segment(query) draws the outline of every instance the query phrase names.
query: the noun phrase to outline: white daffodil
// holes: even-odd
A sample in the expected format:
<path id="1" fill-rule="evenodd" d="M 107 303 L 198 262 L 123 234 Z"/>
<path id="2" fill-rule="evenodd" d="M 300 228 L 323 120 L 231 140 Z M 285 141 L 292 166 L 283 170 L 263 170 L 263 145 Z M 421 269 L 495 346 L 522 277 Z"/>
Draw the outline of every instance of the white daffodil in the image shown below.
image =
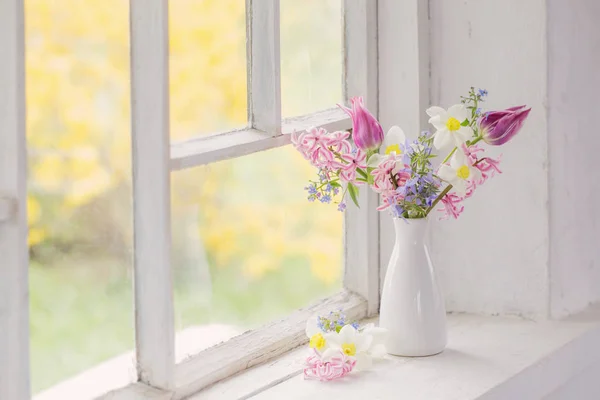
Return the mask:
<path id="1" fill-rule="evenodd" d="M 453 155 L 450 160 L 450 165 L 443 164 L 439 167 L 437 175 L 443 180 L 453 185 L 453 189 L 462 197 L 466 192 L 468 182 L 475 180 L 479 180 L 481 177 L 481 172 L 475 167 L 471 163 L 468 157 L 459 149 Z"/>
<path id="2" fill-rule="evenodd" d="M 383 149 L 383 154 L 375 154 L 370 157 L 368 161 L 367 165 L 371 167 L 375 167 L 381 163 L 385 159 L 387 155 L 393 154 L 398 156 L 402 154 L 402 149 L 405 144 L 406 139 L 405 135 L 403 131 L 400 127 L 396 126 L 392 126 L 384 137 L 384 140 L 382 144 L 381 149 Z"/>
<path id="3" fill-rule="evenodd" d="M 372 323 L 368 323 L 362 330 L 362 333 L 368 335 L 372 336 L 372 341 L 370 346 L 367 351 L 372 357 L 379 358 L 383 357 L 387 353 L 385 343 L 388 334 L 388 330 L 383 328 L 377 327 Z"/>
<path id="4" fill-rule="evenodd" d="M 315 315 L 308 319 L 306 328 L 305 332 L 310 341 L 309 342 L 309 347 L 315 349 L 321 353 L 325 352 L 328 348 L 329 344 L 325 334 L 318 325 L 318 317 L 319 316 Z"/>
<path id="5" fill-rule="evenodd" d="M 328 340 L 332 349 L 339 349 L 344 355 L 356 358 L 356 368 L 363 369 L 368 369 L 372 362 L 372 357 L 368 351 L 370 348 L 373 340 L 373 336 L 364 332 L 359 332 L 351 325 L 346 325 L 337 333 L 332 332 L 325 335 L 326 340 Z"/>
<path id="6" fill-rule="evenodd" d="M 458 147 L 473 136 L 473 131 L 471 127 L 461 125 L 468 117 L 469 113 L 466 107 L 461 104 L 457 104 L 450 107 L 447 111 L 440 107 L 430 107 L 426 112 L 431 117 L 429 121 L 436 129 L 433 144 L 438 150 L 454 146 Z"/>

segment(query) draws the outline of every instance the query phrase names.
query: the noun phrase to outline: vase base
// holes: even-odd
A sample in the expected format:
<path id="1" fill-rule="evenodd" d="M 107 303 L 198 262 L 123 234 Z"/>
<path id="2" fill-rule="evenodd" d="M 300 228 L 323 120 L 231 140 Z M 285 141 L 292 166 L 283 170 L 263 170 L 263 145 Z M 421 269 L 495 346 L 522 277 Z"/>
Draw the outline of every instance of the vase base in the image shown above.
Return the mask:
<path id="1" fill-rule="evenodd" d="M 394 356 L 405 357 L 415 358 L 426 357 L 434 356 L 442 353 L 445 349 L 445 348 L 440 349 L 442 350 L 424 351 L 420 352 L 410 351 L 390 351 L 390 349 L 387 349 L 387 353 L 390 355 Z"/>

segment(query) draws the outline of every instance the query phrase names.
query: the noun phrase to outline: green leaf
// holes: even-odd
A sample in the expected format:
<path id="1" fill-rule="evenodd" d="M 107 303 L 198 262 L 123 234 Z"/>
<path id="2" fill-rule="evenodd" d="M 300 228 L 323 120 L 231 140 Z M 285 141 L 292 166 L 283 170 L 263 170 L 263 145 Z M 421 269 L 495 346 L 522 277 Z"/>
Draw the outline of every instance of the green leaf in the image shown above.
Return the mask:
<path id="1" fill-rule="evenodd" d="M 339 182 L 335 181 L 330 181 L 329 183 L 332 187 L 336 187 L 341 188 L 342 186 Z"/>
<path id="2" fill-rule="evenodd" d="M 469 121 L 470 120 L 466 119 L 460 124 L 463 126 L 467 126 L 469 125 Z"/>
<path id="3" fill-rule="evenodd" d="M 357 187 L 351 183 L 348 183 L 348 192 L 355 205 L 359 208 L 360 208 L 358 201 L 358 197 L 359 191 L 358 187 Z"/>
<path id="4" fill-rule="evenodd" d="M 368 177 L 367 178 L 367 173 L 363 170 L 359 168 L 356 168 L 356 172 L 360 175 L 361 175 L 362 178 L 367 179 Z"/>

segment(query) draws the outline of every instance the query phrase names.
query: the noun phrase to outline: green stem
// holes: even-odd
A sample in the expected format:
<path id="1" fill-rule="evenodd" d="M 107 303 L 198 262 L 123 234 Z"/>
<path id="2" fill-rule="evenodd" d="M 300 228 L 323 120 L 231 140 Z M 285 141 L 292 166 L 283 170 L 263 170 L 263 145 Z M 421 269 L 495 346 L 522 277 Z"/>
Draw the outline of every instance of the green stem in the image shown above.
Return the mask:
<path id="1" fill-rule="evenodd" d="M 479 136 L 469 144 L 469 147 L 474 145 L 483 139 L 483 137 L 481 136 Z"/>
<path id="2" fill-rule="evenodd" d="M 348 190 L 348 186 L 347 185 L 342 195 L 340 202 L 344 202 L 345 197 Z"/>
<path id="3" fill-rule="evenodd" d="M 444 196 L 451 190 L 452 186 L 452 185 L 449 184 L 438 196 L 434 201 L 432 204 L 428 209 L 425 214 L 425 216 L 426 218 L 429 214 L 435 207 Z"/>
<path id="4" fill-rule="evenodd" d="M 453 149 L 442 162 L 442 164 L 445 164 L 456 151 L 458 147 L 454 147 Z M 472 146 L 477 143 L 483 139 L 481 136 L 477 136 L 469 145 L 469 147 Z"/>
<path id="5" fill-rule="evenodd" d="M 340 180 L 338 179 L 333 179 L 335 180 L 327 181 L 326 181 L 322 183 L 318 186 L 314 187 L 317 189 L 315 190 L 318 190 L 322 188 L 328 184 L 330 184 L 332 182 L 337 182 Z M 315 181 L 314 183 L 316 183 Z"/>

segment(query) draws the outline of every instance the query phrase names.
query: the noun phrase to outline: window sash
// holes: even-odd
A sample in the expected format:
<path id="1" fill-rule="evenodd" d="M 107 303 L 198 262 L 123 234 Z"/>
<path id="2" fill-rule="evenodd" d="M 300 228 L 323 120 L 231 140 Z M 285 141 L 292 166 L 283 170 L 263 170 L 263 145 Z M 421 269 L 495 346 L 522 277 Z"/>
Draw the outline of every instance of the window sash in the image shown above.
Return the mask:
<path id="1" fill-rule="evenodd" d="M 174 360 L 174 312 L 170 258 L 170 170 L 187 168 L 289 144 L 291 132 L 307 130 L 309 126 L 321 126 L 330 130 L 347 129 L 351 126 L 349 118 L 340 110 L 334 109 L 281 121 L 279 39 L 279 0 L 248 0 L 249 14 L 249 129 L 242 130 L 170 145 L 169 134 L 168 46 L 168 2 L 161 0 L 130 0 L 132 143 L 132 157 L 134 196 L 134 266 L 137 372 L 140 383 L 170 392 L 182 386 L 195 391 L 223 377 L 210 362 L 210 355 L 238 343 L 240 360 L 253 360 L 245 363 L 234 360 L 224 370 L 231 374 L 266 359 L 261 354 L 279 355 L 304 341 L 304 322 L 309 314 L 327 307 L 343 308 L 353 319 L 377 312 L 379 287 L 378 248 L 378 221 L 375 210 L 377 195 L 366 189 L 361 191 L 361 209 L 350 206 L 345 219 L 345 269 L 344 286 L 349 289 L 312 308 L 295 313 L 282 323 L 267 327 L 274 335 L 261 346 L 248 348 L 246 341 L 265 337 L 265 332 L 250 332 L 218 348 L 197 355 L 176 367 Z M 0 197 L 8 195 L 8 200 L 0 200 L 0 246 L 6 267 L 0 270 L 0 389 L 0 397 L 10 400 L 29 397 L 28 313 L 25 124 L 23 0 L 5 0 L 0 3 L 0 42 L 8 62 L 0 64 L 0 87 L 6 95 L 0 105 Z M 377 2 L 369 0 L 344 0 L 345 96 L 364 95 L 369 108 L 376 113 L 377 103 Z M 294 328 L 282 330 L 278 343 L 276 328 L 288 323 Z"/>
<path id="2" fill-rule="evenodd" d="M 0 254 L 2 258 L 0 262 L 0 398 L 8 400 L 30 399 L 29 370 L 29 329 L 28 280 L 27 210 L 26 172 L 27 168 L 25 127 L 24 30 L 24 0 L 2 0 L 0 4 L 0 48 L 3 56 L 0 65 Z"/>
<path id="3" fill-rule="evenodd" d="M 330 131 L 350 129 L 352 125 L 349 116 L 338 108 L 313 113 L 309 115 L 290 118 L 283 120 L 281 126 L 283 134 L 274 136 L 256 129 L 250 128 L 222 133 L 210 136 L 204 136 L 172 144 L 171 149 L 171 162 L 170 166 L 173 171 L 189 168 L 238 157 L 262 151 L 287 145 L 291 143 L 290 134 L 294 132 L 301 133 L 312 127 L 321 127 Z"/>
<path id="4" fill-rule="evenodd" d="M 162 0 L 130 0 L 131 84 L 133 198 L 134 203 L 134 277 L 135 311 L 136 363 L 138 380 L 151 386 L 163 389 L 172 389 L 174 384 L 174 306 L 170 258 L 171 240 L 169 148 L 168 3 Z"/>
<path id="5" fill-rule="evenodd" d="M 250 127 L 267 133 L 273 136 L 281 135 L 281 103 L 280 40 L 280 0 L 246 0 L 247 51 L 248 91 L 248 121 Z"/>

